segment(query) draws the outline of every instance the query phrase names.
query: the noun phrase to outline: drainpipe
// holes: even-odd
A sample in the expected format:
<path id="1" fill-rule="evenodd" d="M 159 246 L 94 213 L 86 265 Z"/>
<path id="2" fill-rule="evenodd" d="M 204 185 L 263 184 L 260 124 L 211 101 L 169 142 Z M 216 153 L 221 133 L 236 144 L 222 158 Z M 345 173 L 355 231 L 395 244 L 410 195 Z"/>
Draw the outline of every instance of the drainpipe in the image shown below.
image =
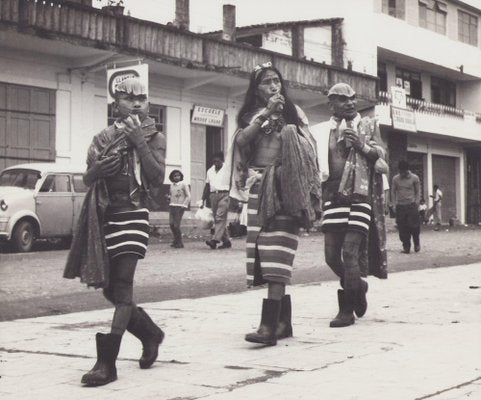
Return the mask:
<path id="1" fill-rule="evenodd" d="M 223 6 L 223 27 L 222 38 L 223 40 L 234 41 L 236 40 L 236 9 L 235 5 L 225 4 Z"/>

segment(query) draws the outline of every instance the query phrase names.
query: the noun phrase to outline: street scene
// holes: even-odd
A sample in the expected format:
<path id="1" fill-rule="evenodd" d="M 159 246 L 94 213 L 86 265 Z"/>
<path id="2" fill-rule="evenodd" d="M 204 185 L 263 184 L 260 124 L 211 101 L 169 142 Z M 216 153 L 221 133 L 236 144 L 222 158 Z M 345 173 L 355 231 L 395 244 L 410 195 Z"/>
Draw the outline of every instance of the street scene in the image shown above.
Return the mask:
<path id="1" fill-rule="evenodd" d="M 125 398 L 176 400 L 213 399 L 460 400 L 481 398 L 481 41 L 480 0 L 346 0 L 328 1 L 182 0 L 0 0 L 0 395 L 2 399 L 102 399 Z"/>

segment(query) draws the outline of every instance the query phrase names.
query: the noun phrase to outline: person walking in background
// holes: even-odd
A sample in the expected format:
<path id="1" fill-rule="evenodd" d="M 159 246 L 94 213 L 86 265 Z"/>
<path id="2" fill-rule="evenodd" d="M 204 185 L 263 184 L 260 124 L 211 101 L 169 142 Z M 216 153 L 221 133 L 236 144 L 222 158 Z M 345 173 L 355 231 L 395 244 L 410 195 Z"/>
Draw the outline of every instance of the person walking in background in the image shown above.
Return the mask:
<path id="1" fill-rule="evenodd" d="M 433 195 L 429 196 L 434 199 L 433 200 L 433 205 L 432 210 L 435 228 L 434 230 L 439 230 L 439 226 L 441 225 L 442 219 L 442 202 L 443 194 L 439 187 L 435 184 L 433 187 Z"/>
<path id="2" fill-rule="evenodd" d="M 363 316 L 367 309 L 367 282 L 361 278 L 369 273 L 382 278 L 387 278 L 387 261 L 385 223 L 384 186 L 382 175 L 387 173 L 388 167 L 384 160 L 385 152 L 381 145 L 380 133 L 376 120 L 368 117 L 362 118 L 357 112 L 356 93 L 347 83 L 338 83 L 331 87 L 328 93 L 328 105 L 332 116 L 329 121 L 312 126 L 311 130 L 317 142 L 320 170 L 322 179 L 323 215 L 321 225 L 325 240 L 325 255 L 326 263 L 340 279 L 341 289 L 337 292 L 339 311 L 335 318 L 330 322 L 330 328 L 345 327 L 355 323 L 354 313 L 359 317 Z M 365 251 L 369 253 L 366 263 Z"/>
<path id="3" fill-rule="evenodd" d="M 420 218 L 422 224 L 426 224 L 427 222 L 427 215 L 426 217 L 427 209 L 427 205 L 425 202 L 424 198 L 421 198 L 418 209 Z"/>
<path id="4" fill-rule="evenodd" d="M 231 196 L 235 198 L 237 192 L 248 193 L 246 261 L 248 287 L 267 284 L 267 298 L 263 300 L 260 325 L 257 330 L 244 336 L 246 341 L 268 345 L 276 345 L 277 341 L 293 335 L 291 319 L 292 315 L 291 298 L 286 293 L 286 285 L 290 283 L 293 263 L 298 244 L 298 233 L 301 226 L 307 228 L 320 214 L 321 184 L 316 159 L 315 143 L 308 129 L 308 122 L 302 110 L 293 104 L 289 98 L 280 72 L 269 62 L 255 67 L 250 76 L 249 86 L 237 118 L 238 127 L 230 154 L 232 161 L 227 163 L 231 168 Z"/>
<path id="5" fill-rule="evenodd" d="M 128 78 L 116 86 L 113 107 L 119 119 L 94 137 L 87 154 L 87 170 L 84 175 L 84 182 L 89 187 L 81 211 L 63 277 L 71 279 L 78 277 L 89 286 L 103 289 L 103 294 L 115 307 L 109 334 L 96 333 L 97 361 L 91 370 L 83 375 L 81 382 L 88 386 L 104 385 L 117 379 L 116 361 L 125 329 L 141 341 L 143 350 L 139 363 L 141 368 L 149 368 L 157 358 L 159 345 L 163 342 L 164 333 L 141 307 L 137 307 L 133 300 L 133 284 L 137 261 L 145 257 L 149 235 L 149 189 L 161 186 L 164 180 L 166 143 L 165 135 L 156 129 L 155 121 L 148 116 L 149 105 L 146 86 L 137 78 Z"/>
<path id="6" fill-rule="evenodd" d="M 213 165 L 207 170 L 206 183 L 202 199 L 205 204 L 209 199 L 214 218 L 214 230 L 213 237 L 205 242 L 211 249 L 226 249 L 232 246 L 227 229 L 227 223 L 229 204 L 229 185 L 225 183 L 224 172 L 224 156 L 223 152 L 218 152 L 213 155 Z M 218 247 L 216 246 L 220 243 L 223 243 Z"/>
<path id="7" fill-rule="evenodd" d="M 173 236 L 173 242 L 171 243 L 171 247 L 178 248 L 183 248 L 184 246 L 182 238 L 182 233 L 180 228 L 183 215 L 185 210 L 189 207 L 190 199 L 190 191 L 188 185 L 182 182 L 184 177 L 181 171 L 175 168 L 169 175 L 169 180 L 172 182 L 170 187 L 169 218 L 169 223 Z"/>
<path id="8" fill-rule="evenodd" d="M 405 160 L 400 160 L 398 164 L 398 174 L 393 177 L 392 184 L 392 199 L 396 208 L 396 222 L 403 248 L 402 253 L 409 254 L 411 247 L 411 236 L 414 246 L 414 252 L 420 252 L 420 217 L 419 213 L 420 193 L 420 181 L 418 176 L 410 171 L 408 162 Z"/>

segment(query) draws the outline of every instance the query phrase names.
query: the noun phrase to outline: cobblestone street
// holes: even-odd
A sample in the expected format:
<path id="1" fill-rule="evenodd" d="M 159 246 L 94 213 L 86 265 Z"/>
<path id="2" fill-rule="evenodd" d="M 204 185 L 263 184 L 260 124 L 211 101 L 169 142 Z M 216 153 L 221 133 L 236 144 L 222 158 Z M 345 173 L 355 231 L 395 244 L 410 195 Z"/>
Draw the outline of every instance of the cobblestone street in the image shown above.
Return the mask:
<path id="1" fill-rule="evenodd" d="M 201 240 L 186 242 L 186 249 L 170 249 L 168 237 L 161 240 L 153 238 L 146 257 L 137 268 L 135 294 L 138 302 L 156 301 L 245 291 L 244 239 L 233 240 L 233 249 L 211 251 Z M 0 316 L 1 320 L 103 308 L 111 306 L 103 299 L 101 293 L 87 288 L 77 280 L 62 279 L 67 250 L 59 250 L 20 254 L 0 254 L 0 301 L 2 305 Z M 458 227 L 454 229 L 445 228 L 437 232 L 428 226 L 421 235 L 422 252 L 407 255 L 399 253 L 401 246 L 396 232 L 388 233 L 389 272 L 467 264 L 481 260 L 481 230 L 477 227 Z M 322 234 L 315 233 L 302 237 L 294 266 L 293 283 L 308 283 L 335 279 L 324 261 Z"/>

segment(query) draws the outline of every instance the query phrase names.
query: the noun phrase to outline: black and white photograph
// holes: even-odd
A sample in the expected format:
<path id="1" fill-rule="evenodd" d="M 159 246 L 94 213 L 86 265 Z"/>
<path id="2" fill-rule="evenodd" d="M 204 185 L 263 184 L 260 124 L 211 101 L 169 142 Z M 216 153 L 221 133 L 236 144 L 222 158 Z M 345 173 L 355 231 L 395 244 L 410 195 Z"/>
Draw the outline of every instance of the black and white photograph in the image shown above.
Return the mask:
<path id="1" fill-rule="evenodd" d="M 5 400 L 321 400 L 481 400 L 481 0 L 0 0 L 0 399 Z"/>

